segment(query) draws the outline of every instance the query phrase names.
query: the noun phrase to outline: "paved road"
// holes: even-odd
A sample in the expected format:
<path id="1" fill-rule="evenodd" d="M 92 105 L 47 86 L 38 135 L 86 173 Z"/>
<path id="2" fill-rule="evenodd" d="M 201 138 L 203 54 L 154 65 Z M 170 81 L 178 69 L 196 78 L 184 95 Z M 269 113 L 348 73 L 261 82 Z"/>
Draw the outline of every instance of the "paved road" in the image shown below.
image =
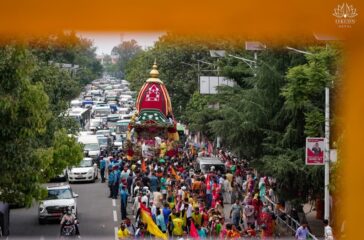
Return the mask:
<path id="1" fill-rule="evenodd" d="M 115 239 L 115 227 L 118 227 L 120 222 L 120 208 L 117 200 L 113 202 L 112 199 L 108 198 L 108 190 L 106 184 L 98 182 L 94 183 L 79 183 L 71 184 L 72 190 L 80 196 L 77 201 L 78 207 L 78 216 L 80 223 L 80 231 L 83 239 Z M 12 209 L 10 217 L 10 234 L 9 239 L 59 239 L 59 233 L 60 229 L 59 222 L 50 222 L 44 225 L 40 225 L 37 218 L 38 216 L 37 210 L 38 206 L 35 202 L 31 208 L 27 209 Z"/>
<path id="2" fill-rule="evenodd" d="M 108 189 L 106 183 L 101 183 L 98 181 L 95 183 L 79 183 L 71 184 L 73 191 L 79 195 L 77 200 L 78 208 L 78 216 L 80 223 L 80 231 L 83 239 L 116 239 L 116 232 L 121 220 L 120 211 L 120 199 L 114 200 L 108 198 Z M 32 207 L 28 209 L 23 208 L 19 209 L 12 209 L 10 219 L 10 233 L 9 240 L 38 239 L 46 240 L 59 239 L 59 235 L 60 227 L 59 222 L 55 221 L 42 225 L 38 224 L 38 204 L 34 203 Z M 133 222 L 135 217 L 131 215 L 131 209 L 132 204 L 128 202 L 128 216 Z M 231 204 L 225 204 L 225 215 L 228 219 L 228 215 L 231 208 Z"/>

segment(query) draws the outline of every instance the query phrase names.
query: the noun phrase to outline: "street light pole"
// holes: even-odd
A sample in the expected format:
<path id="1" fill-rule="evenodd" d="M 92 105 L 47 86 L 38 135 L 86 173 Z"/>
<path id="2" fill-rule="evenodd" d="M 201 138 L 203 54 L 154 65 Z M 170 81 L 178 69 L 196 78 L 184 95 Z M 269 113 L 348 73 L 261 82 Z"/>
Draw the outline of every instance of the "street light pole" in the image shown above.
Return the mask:
<path id="1" fill-rule="evenodd" d="M 198 75 L 197 84 L 197 89 L 199 93 L 200 91 L 200 80 L 201 72 L 207 71 L 205 72 L 210 72 L 219 71 L 217 70 L 201 70 L 200 63 L 204 63 L 210 65 L 214 65 L 211 63 L 200 60 L 197 60 L 197 64 L 190 64 L 191 63 L 181 62 L 181 64 L 182 64 L 190 66 L 196 71 L 196 65 L 197 65 L 197 77 Z"/>
<path id="2" fill-rule="evenodd" d="M 257 51 L 254 51 L 254 58 L 255 64 L 255 68 L 257 68 L 257 62 L 258 58 L 257 55 Z"/>
<path id="3" fill-rule="evenodd" d="M 197 73 L 198 77 L 197 82 L 198 85 L 197 86 L 198 93 L 200 93 L 200 63 L 201 62 L 197 61 Z"/>
<path id="4" fill-rule="evenodd" d="M 324 218 L 328 220 L 330 220 L 330 195 L 329 191 L 330 173 L 330 93 L 329 88 L 327 85 L 325 88 L 325 173 L 324 184 L 325 188 L 324 193 Z"/>

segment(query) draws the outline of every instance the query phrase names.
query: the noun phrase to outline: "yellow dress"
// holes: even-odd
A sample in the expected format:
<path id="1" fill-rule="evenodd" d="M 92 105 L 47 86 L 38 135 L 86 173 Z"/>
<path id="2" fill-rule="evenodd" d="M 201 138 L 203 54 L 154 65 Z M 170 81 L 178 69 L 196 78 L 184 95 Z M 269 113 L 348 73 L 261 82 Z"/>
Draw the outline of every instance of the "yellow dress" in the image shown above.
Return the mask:
<path id="1" fill-rule="evenodd" d="M 123 230 L 120 229 L 122 228 L 119 228 L 118 233 L 118 238 L 121 239 L 128 238 L 130 234 L 127 228 L 126 228 Z"/>
<path id="2" fill-rule="evenodd" d="M 174 236 L 182 236 L 183 234 L 183 220 L 180 218 L 175 218 L 171 221 L 173 221 L 173 230 L 172 232 Z"/>
<path id="3" fill-rule="evenodd" d="M 201 226 L 202 224 L 202 214 L 200 213 L 198 214 L 192 213 L 192 218 L 195 225 L 197 225 Z"/>

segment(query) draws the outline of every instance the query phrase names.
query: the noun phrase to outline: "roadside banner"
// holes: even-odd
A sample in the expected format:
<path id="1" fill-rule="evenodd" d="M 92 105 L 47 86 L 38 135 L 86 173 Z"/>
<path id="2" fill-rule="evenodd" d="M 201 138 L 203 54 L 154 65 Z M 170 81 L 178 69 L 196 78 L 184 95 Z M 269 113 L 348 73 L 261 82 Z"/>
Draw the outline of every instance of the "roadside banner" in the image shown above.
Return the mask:
<path id="1" fill-rule="evenodd" d="M 306 165 L 324 165 L 324 157 L 325 139 L 323 138 L 317 138 L 309 137 L 307 138 L 306 139 L 306 161 L 305 159 Z"/>

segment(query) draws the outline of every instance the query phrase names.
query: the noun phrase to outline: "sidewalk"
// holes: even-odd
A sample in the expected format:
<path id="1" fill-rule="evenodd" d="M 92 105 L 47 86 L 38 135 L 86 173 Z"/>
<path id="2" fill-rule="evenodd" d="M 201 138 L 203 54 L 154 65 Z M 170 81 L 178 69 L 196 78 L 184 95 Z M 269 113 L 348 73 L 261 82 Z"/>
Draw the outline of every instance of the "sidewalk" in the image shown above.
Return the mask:
<path id="1" fill-rule="evenodd" d="M 306 219 L 311 230 L 312 234 L 313 234 L 318 238 L 322 238 L 324 235 L 324 225 L 322 220 L 320 219 L 316 219 L 316 210 L 312 210 L 310 213 L 311 205 L 309 204 L 305 204 L 303 209 L 306 214 Z"/>

